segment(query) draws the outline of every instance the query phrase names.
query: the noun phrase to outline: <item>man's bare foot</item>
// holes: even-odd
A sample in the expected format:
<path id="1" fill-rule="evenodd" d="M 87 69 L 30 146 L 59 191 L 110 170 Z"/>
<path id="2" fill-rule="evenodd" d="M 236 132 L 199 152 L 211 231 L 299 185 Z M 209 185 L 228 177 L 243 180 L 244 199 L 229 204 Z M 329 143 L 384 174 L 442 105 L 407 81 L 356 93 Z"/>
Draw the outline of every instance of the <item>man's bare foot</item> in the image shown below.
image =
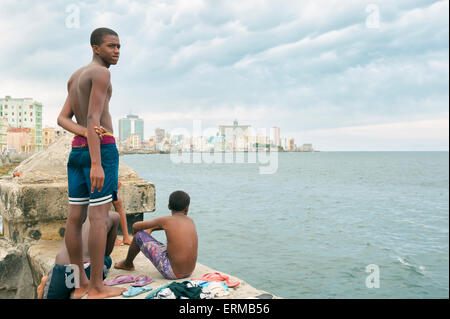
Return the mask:
<path id="1" fill-rule="evenodd" d="M 41 280 L 41 282 L 39 286 L 37 288 L 37 298 L 39 299 L 43 299 L 43 296 L 45 284 L 48 279 L 48 276 L 44 276 Z"/>
<path id="2" fill-rule="evenodd" d="M 134 271 L 135 269 L 134 264 L 129 265 L 125 263 L 125 260 L 119 262 L 114 265 L 114 268 L 119 269 L 130 271 Z"/>
<path id="3" fill-rule="evenodd" d="M 123 244 L 127 245 L 131 245 L 132 241 L 132 238 L 128 237 L 124 238 L 123 239 Z"/>
<path id="4" fill-rule="evenodd" d="M 113 245 L 118 246 L 123 246 L 124 244 L 122 241 L 117 238 L 116 239 L 115 244 Z"/>
<path id="5" fill-rule="evenodd" d="M 71 295 L 71 299 L 81 299 L 86 295 L 88 294 L 88 286 L 84 286 L 86 287 L 75 288 Z"/>
<path id="6" fill-rule="evenodd" d="M 100 290 L 92 288 L 89 292 L 87 298 L 90 299 L 101 299 L 113 297 L 122 295 L 123 292 L 128 290 L 125 288 L 118 287 L 102 286 L 104 287 Z"/>

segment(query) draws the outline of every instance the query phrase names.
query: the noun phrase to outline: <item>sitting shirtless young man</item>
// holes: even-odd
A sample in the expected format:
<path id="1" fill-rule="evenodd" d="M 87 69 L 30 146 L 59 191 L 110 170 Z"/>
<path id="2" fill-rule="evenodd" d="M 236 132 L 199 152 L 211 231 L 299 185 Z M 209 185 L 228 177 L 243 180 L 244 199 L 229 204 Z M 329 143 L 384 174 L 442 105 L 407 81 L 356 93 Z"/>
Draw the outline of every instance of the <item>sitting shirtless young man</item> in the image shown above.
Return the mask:
<path id="1" fill-rule="evenodd" d="M 71 294 L 74 290 L 75 282 L 75 275 L 70 264 L 70 260 L 65 241 L 63 240 L 59 251 L 55 259 L 55 263 L 49 273 L 49 274 L 43 277 L 40 284 L 37 289 L 37 295 L 38 299 L 69 299 Z M 110 255 L 113 250 L 117 235 L 117 230 L 119 223 L 119 214 L 113 211 L 109 211 L 106 218 L 107 236 L 103 272 L 103 279 L 105 279 L 112 263 Z M 89 280 L 91 268 L 90 263 L 90 258 L 88 248 L 88 241 L 90 226 L 89 218 L 86 219 L 82 227 L 82 257 L 85 274 Z"/>
<path id="2" fill-rule="evenodd" d="M 190 198 L 188 194 L 182 191 L 175 191 L 170 195 L 168 207 L 172 215 L 158 218 L 148 221 L 138 222 L 133 225 L 133 230 L 135 235 L 128 251 L 126 259 L 115 264 L 114 268 L 133 271 L 134 267 L 133 262 L 140 251 L 149 259 L 160 273 L 167 279 L 178 279 L 185 278 L 191 275 L 195 268 L 197 258 L 198 240 L 196 229 L 193 220 L 187 216 L 190 202 Z M 162 244 L 151 236 L 151 233 L 156 230 L 164 230 L 167 238 L 167 245 Z"/>

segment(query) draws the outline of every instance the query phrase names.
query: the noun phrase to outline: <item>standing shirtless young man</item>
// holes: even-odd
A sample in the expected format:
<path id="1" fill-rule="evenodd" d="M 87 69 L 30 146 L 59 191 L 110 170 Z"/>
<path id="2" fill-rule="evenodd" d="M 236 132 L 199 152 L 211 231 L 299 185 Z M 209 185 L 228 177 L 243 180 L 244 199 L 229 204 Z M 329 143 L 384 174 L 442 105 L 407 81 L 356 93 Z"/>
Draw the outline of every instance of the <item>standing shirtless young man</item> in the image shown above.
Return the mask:
<path id="1" fill-rule="evenodd" d="M 71 264 L 78 265 L 79 269 L 83 269 L 81 228 L 88 212 L 91 227 L 89 231 L 88 246 L 91 264 L 91 275 L 89 281 L 84 271 L 80 271 L 80 287 L 75 289 L 74 298 L 80 298 L 87 293 L 89 298 L 106 298 L 120 295 L 126 289 L 104 286 L 103 281 L 103 268 L 106 240 L 106 217 L 112 201 L 117 200 L 117 190 L 119 157 L 114 138 L 112 134 L 113 130 L 111 117 L 109 111 L 109 102 L 112 93 L 109 66 L 114 65 L 118 62 L 120 51 L 120 43 L 117 33 L 110 29 L 100 28 L 92 32 L 90 40 L 93 51 L 93 57 L 92 62 L 76 71 L 68 81 L 68 96 L 61 112 L 64 116 L 58 117 L 58 124 L 77 134 L 72 143 L 72 148 L 68 162 L 69 212 L 66 225 L 65 241 Z M 94 127 L 103 127 L 110 133 L 100 139 Z M 70 121 L 60 122 L 60 118 L 66 118 L 71 119 L 74 114 L 77 122 Z M 87 138 L 84 137 L 87 128 Z"/>

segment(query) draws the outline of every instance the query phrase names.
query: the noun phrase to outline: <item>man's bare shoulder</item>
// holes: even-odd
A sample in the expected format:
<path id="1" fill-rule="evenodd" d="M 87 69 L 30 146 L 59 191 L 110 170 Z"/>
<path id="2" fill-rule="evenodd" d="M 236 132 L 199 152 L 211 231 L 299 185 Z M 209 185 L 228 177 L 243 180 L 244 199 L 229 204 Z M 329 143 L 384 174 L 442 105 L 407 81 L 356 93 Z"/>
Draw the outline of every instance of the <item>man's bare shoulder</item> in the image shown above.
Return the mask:
<path id="1" fill-rule="evenodd" d="M 88 65 L 85 70 L 86 75 L 93 79 L 109 79 L 110 77 L 110 70 L 107 68 L 103 66 L 96 64 L 90 64 L 92 65 Z"/>
<path id="2" fill-rule="evenodd" d="M 168 217 L 176 223 L 185 224 L 191 224 L 195 225 L 193 219 L 185 215 L 182 215 L 178 216 L 170 216 Z"/>
<path id="3" fill-rule="evenodd" d="M 84 69 L 86 67 L 82 67 L 80 68 L 73 73 L 70 77 L 68 81 L 68 88 L 70 88 L 72 84 L 79 76 Z"/>
<path id="4" fill-rule="evenodd" d="M 71 76 L 68 81 L 68 88 L 70 88 L 74 82 L 78 82 L 77 81 L 80 77 L 86 73 L 85 71 L 88 70 L 89 65 L 85 65 L 87 66 L 83 66 L 76 70 Z"/>

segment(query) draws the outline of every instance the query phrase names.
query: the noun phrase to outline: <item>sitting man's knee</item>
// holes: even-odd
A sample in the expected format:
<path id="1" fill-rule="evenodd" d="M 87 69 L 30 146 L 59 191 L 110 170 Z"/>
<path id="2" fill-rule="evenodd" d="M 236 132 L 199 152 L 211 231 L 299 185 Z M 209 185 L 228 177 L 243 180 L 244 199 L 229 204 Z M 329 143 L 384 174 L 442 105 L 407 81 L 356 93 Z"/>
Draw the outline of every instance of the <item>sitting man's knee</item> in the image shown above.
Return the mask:
<path id="1" fill-rule="evenodd" d="M 135 234 L 137 233 L 137 231 L 136 227 L 138 222 L 135 222 L 135 224 L 134 222 L 132 226 L 133 234 Z"/>

